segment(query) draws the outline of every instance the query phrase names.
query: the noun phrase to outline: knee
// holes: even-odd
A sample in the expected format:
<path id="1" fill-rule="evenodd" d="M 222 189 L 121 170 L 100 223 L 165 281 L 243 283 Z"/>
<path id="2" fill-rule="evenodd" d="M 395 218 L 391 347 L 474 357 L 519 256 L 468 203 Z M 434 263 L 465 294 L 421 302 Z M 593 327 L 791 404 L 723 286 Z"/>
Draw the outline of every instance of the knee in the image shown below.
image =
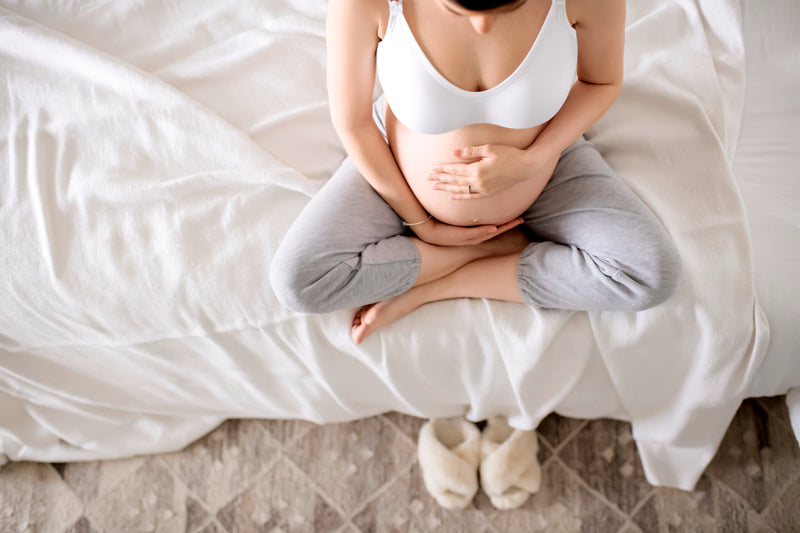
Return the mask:
<path id="1" fill-rule="evenodd" d="M 679 252 L 672 239 L 667 236 L 647 251 L 643 262 L 646 266 L 638 274 L 638 289 L 631 301 L 631 310 L 636 311 L 648 309 L 666 302 L 676 291 L 682 275 L 682 260 Z"/>
<path id="2" fill-rule="evenodd" d="M 269 276 L 270 281 L 274 294 L 281 305 L 297 312 L 309 312 L 308 307 L 309 302 L 305 296 L 300 277 L 296 268 L 292 265 L 279 262 L 277 257 L 273 259 L 270 267 Z"/>
<path id="3" fill-rule="evenodd" d="M 270 266 L 269 277 L 274 294 L 281 305 L 294 311 L 302 313 L 323 313 L 331 311 L 324 307 L 324 299 L 319 297 L 315 289 L 313 280 L 316 274 L 308 270 L 312 265 L 296 258 L 290 258 L 284 257 L 280 250 L 273 259 Z"/>

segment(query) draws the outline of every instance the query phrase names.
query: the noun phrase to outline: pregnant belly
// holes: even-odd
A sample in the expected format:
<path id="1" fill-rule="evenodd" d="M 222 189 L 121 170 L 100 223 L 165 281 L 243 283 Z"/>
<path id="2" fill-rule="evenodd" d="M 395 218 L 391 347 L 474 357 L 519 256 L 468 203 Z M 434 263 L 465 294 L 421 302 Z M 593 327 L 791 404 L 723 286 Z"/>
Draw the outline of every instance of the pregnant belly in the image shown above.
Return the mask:
<path id="1" fill-rule="evenodd" d="M 434 182 L 426 179 L 432 167 L 440 163 L 465 162 L 452 155 L 454 149 L 492 143 L 509 145 L 522 149 L 529 147 L 544 128 L 545 124 L 526 129 L 510 129 L 488 124 L 476 124 L 463 127 L 453 131 L 437 135 L 422 134 L 409 129 L 397 120 L 387 105 L 384 122 L 388 141 L 398 165 L 410 187 L 425 209 L 438 220 L 452 225 L 469 226 L 484 224 L 502 224 L 522 214 L 533 202 L 540 192 L 539 187 L 533 180 L 522 182 L 489 197 L 466 200 L 449 200 L 450 192 L 433 190 Z"/>

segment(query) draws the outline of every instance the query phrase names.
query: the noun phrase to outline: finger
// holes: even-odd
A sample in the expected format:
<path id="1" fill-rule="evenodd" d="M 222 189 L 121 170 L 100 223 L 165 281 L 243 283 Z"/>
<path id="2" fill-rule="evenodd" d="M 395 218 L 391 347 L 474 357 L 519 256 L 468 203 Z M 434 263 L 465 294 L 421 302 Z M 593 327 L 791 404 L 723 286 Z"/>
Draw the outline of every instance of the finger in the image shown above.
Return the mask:
<path id="1" fill-rule="evenodd" d="M 517 218 L 513 220 L 498 226 L 498 230 L 497 234 L 499 234 L 514 228 L 518 226 L 524 222 L 524 219 L 520 218 Z"/>
<path id="2" fill-rule="evenodd" d="M 485 225 L 475 228 L 483 231 L 477 234 L 474 239 L 470 244 L 480 244 L 480 243 L 495 237 L 502 233 L 507 231 L 523 223 L 525 219 L 518 218 L 498 226 Z"/>
<path id="3" fill-rule="evenodd" d="M 467 232 L 464 243 L 467 244 L 478 244 L 494 237 L 498 235 L 497 226 L 491 225 L 484 225 L 480 226 L 476 226 L 471 228 L 464 228 Z"/>
<path id="4" fill-rule="evenodd" d="M 460 163 L 446 163 L 437 165 L 430 170 L 430 175 L 439 173 L 462 176 L 469 176 L 470 164 Z"/>
<path id="5" fill-rule="evenodd" d="M 500 233 L 498 226 L 485 225 L 480 227 L 483 231 L 483 235 L 479 234 L 471 244 L 479 244 L 495 237 Z"/>
<path id="6" fill-rule="evenodd" d="M 449 192 L 457 194 L 467 194 L 467 186 L 470 185 L 466 183 L 458 184 L 436 183 L 438 184 L 433 185 L 433 189 L 443 191 Z M 476 190 L 472 189 L 469 191 L 473 194 L 476 194 Z"/>
<path id="7" fill-rule="evenodd" d="M 471 194 L 465 194 L 463 186 L 460 189 L 461 192 L 457 194 L 452 194 L 447 198 L 452 201 L 463 200 L 471 200 L 484 197 L 484 195 L 473 190 Z"/>
<path id="8" fill-rule="evenodd" d="M 465 176 L 459 176 L 450 174 L 442 173 L 438 173 L 429 175 L 426 179 L 429 181 L 435 181 L 440 183 L 444 183 L 464 186 L 471 183 L 471 179 Z"/>

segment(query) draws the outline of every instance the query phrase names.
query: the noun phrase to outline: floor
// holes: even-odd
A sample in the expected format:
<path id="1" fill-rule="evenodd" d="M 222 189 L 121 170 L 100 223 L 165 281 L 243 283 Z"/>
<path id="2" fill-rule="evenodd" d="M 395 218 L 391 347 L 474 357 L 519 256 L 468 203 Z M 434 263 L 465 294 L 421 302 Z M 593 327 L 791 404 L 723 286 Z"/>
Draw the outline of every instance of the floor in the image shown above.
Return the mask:
<path id="1" fill-rule="evenodd" d="M 692 493 L 653 487 L 646 483 L 628 423 L 608 420 L 584 421 L 551 415 L 538 428 L 544 486 L 521 510 L 497 511 L 481 491 L 467 510 L 454 512 L 440 509 L 424 489 L 416 460 L 415 438 L 423 420 L 392 413 L 351 423 L 321 426 L 299 421 L 230 420 L 181 452 L 103 462 L 58 464 L 11 463 L 0 469 L 0 532 L 94 532 L 143 531 L 187 532 L 372 531 L 469 531 L 498 533 L 507 531 L 588 532 L 800 532 L 800 450 L 791 430 L 783 397 L 751 399 L 742 404 L 709 468 Z"/>

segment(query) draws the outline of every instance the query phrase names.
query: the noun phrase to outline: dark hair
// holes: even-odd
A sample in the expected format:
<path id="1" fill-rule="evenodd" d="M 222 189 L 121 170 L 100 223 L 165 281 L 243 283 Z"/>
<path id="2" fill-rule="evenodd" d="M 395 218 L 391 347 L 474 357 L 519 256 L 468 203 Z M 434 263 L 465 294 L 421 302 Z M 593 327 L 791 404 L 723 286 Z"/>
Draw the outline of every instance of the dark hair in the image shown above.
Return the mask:
<path id="1" fill-rule="evenodd" d="M 493 9 L 504 5 L 516 2 L 518 0 L 453 0 L 466 9 L 477 11 L 481 11 Z"/>

